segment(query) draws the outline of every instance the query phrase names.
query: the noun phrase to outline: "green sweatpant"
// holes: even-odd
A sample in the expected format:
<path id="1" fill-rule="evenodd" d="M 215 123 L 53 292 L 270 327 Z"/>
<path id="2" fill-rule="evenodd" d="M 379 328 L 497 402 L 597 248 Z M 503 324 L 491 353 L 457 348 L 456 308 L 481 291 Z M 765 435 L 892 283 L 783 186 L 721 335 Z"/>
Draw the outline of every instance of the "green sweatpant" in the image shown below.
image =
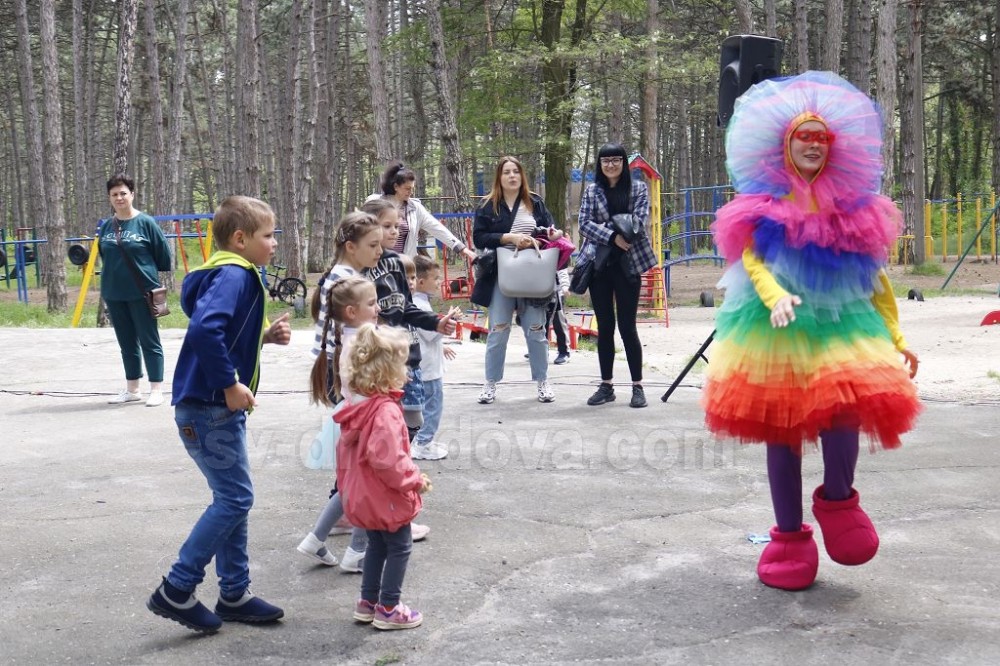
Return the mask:
<path id="1" fill-rule="evenodd" d="M 144 299 L 124 301 L 105 301 L 108 314 L 111 320 L 119 344 L 127 380 L 139 380 L 142 376 L 142 359 L 144 359 L 150 383 L 162 382 L 164 374 L 164 357 L 156 320 L 150 313 Z"/>

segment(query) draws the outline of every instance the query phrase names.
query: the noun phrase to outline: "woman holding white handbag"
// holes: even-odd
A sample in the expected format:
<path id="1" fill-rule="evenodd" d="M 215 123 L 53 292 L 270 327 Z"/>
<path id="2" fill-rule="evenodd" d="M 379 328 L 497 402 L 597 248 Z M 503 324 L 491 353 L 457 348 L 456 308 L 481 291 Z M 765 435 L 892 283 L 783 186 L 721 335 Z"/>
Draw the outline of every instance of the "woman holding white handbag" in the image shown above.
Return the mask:
<path id="1" fill-rule="evenodd" d="M 472 296 L 472 302 L 489 308 L 490 330 L 488 334 L 485 367 L 486 380 L 478 400 L 482 404 L 494 403 L 496 395 L 496 386 L 503 376 L 507 345 L 516 309 L 527 342 L 532 378 L 536 383 L 539 402 L 553 402 L 554 394 L 547 380 L 548 346 L 546 327 L 546 307 L 555 288 L 555 267 L 553 263 L 549 293 L 543 297 L 527 298 L 503 294 L 497 272 L 486 272 L 477 279 Z M 476 213 L 473 234 L 474 245 L 481 250 L 496 250 L 507 248 L 528 255 L 538 252 L 537 234 L 549 240 L 557 240 L 563 233 L 554 229 L 552 218 L 540 196 L 529 192 L 521 164 L 515 157 L 505 156 L 499 161 L 491 191 L 484 198 Z"/>

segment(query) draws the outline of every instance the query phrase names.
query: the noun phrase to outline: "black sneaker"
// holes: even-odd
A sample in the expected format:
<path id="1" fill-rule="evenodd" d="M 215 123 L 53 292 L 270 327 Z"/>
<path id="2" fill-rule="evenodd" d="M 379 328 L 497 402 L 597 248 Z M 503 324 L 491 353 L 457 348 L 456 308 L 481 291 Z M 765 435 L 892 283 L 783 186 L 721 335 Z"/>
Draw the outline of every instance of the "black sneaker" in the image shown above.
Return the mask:
<path id="1" fill-rule="evenodd" d="M 254 596 L 250 591 L 246 589 L 240 599 L 233 601 L 227 601 L 220 596 L 214 612 L 223 620 L 250 623 L 265 623 L 275 621 L 283 617 L 284 613 L 282 609 Z"/>
<path id="2" fill-rule="evenodd" d="M 172 593 L 175 599 L 185 593 L 173 587 L 164 579 L 160 586 L 155 590 L 146 603 L 147 608 L 156 615 L 172 620 L 192 630 L 207 634 L 214 634 L 222 627 L 222 620 L 196 599 L 193 593 L 187 593 L 187 598 L 181 602 L 174 601 L 168 594 Z M 170 587 L 170 592 L 165 588 Z"/>
<path id="3" fill-rule="evenodd" d="M 640 385 L 634 384 L 632 387 L 632 395 L 630 403 L 630 407 L 635 408 L 642 408 L 647 406 L 647 403 L 643 387 Z"/>
<path id="4" fill-rule="evenodd" d="M 569 351 L 564 353 L 559 353 L 554 361 L 554 365 L 560 365 L 564 364 L 568 362 L 570 358 Z"/>
<path id="5" fill-rule="evenodd" d="M 587 401 L 587 405 L 594 406 L 604 404 L 609 402 L 613 402 L 616 398 L 613 385 L 609 383 L 602 382 L 597 390 Z"/>

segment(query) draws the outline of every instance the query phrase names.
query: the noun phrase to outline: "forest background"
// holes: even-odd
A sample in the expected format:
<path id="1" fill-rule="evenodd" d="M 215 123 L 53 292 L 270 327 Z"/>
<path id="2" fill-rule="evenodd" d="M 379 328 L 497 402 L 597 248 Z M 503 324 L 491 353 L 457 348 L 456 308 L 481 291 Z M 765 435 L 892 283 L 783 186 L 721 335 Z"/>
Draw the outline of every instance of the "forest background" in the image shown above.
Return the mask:
<path id="1" fill-rule="evenodd" d="M 110 213 L 104 181 L 113 173 L 127 172 L 137 179 L 136 207 L 154 215 L 212 211 L 221 198 L 232 192 L 261 197 L 273 205 L 283 232 L 279 257 L 293 276 L 321 270 L 332 255 L 332 226 L 376 188 L 384 163 L 399 157 L 417 173 L 417 190 L 438 212 L 470 211 L 476 194 L 490 185 L 498 156 L 517 155 L 562 227 L 576 224 L 571 202 L 587 181 L 578 176 L 592 170 L 597 145 L 613 139 L 640 153 L 663 175 L 663 214 L 680 209 L 679 189 L 727 184 L 721 131 L 716 124 L 720 43 L 730 34 L 761 34 L 784 40 L 783 75 L 817 69 L 837 71 L 874 97 L 885 111 L 884 191 L 902 204 L 908 232 L 923 236 L 923 200 L 1000 189 L 1000 0 L 417 0 L 15 0 L 0 7 L 0 132 L 0 225 L 9 237 L 14 228 L 33 227 L 41 245 L 49 311 L 67 308 L 65 238 L 93 234 L 97 221 Z M 918 242 L 915 260 L 925 259 Z"/>

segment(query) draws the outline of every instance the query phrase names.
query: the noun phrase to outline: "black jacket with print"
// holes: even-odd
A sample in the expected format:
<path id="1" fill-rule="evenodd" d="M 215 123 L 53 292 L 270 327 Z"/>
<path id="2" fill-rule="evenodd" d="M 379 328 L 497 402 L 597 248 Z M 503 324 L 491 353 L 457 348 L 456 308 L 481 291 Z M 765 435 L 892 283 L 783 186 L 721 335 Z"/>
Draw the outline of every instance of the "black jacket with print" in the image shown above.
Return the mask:
<path id="1" fill-rule="evenodd" d="M 390 326 L 405 328 L 410 335 L 410 345 L 407 366 L 413 368 L 418 367 L 421 359 L 419 341 L 413 329 L 437 330 L 439 319 L 436 313 L 424 311 L 413 303 L 404 268 L 396 252 L 389 250 L 383 250 L 383 254 L 375 267 L 364 271 L 363 275 L 375 283 L 381 320 Z"/>

